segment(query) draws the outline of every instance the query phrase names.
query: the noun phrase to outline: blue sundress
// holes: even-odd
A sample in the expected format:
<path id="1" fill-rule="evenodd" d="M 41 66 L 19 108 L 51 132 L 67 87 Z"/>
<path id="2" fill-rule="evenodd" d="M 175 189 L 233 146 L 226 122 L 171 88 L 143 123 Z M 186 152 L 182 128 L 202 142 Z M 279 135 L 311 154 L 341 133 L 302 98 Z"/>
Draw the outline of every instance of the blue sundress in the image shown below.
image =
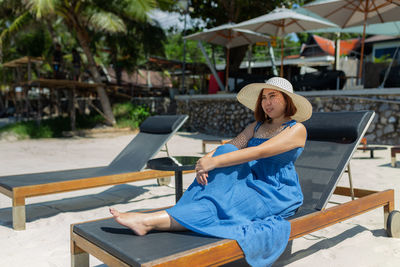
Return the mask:
<path id="1" fill-rule="evenodd" d="M 297 209 L 302 203 L 303 197 L 294 163 L 304 148 L 296 148 L 289 151 L 271 157 L 259 159 L 237 165 L 214 169 L 208 173 L 208 185 L 204 186 L 199 184 L 195 179 L 175 206 L 166 210 L 175 220 L 188 229 L 201 234 L 236 240 L 245 254 L 246 261 L 252 266 L 270 266 L 280 255 L 286 247 L 290 233 L 290 223 L 285 218 L 294 214 Z M 236 146 L 228 143 L 217 148 L 213 156 L 219 155 L 237 150 Z M 248 147 L 259 145 L 269 139 L 253 138 L 248 141 Z M 293 120 L 284 124 L 285 127 L 293 125 L 297 122 Z M 255 128 L 255 132 L 261 124 L 258 123 Z"/>

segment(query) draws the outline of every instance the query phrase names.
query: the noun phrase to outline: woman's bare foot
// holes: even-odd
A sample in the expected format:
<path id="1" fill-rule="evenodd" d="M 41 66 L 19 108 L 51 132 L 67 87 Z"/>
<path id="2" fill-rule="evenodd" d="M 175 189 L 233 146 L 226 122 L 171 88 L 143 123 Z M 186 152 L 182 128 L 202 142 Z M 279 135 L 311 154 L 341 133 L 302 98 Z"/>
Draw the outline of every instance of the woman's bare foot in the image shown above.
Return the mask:
<path id="1" fill-rule="evenodd" d="M 109 208 L 110 213 L 111 213 L 116 221 L 120 224 L 129 228 L 137 234 L 137 235 L 142 236 L 147 234 L 152 228 L 152 227 L 145 223 L 145 214 L 136 213 L 132 212 L 126 213 L 122 213 L 117 210 L 113 208 Z"/>

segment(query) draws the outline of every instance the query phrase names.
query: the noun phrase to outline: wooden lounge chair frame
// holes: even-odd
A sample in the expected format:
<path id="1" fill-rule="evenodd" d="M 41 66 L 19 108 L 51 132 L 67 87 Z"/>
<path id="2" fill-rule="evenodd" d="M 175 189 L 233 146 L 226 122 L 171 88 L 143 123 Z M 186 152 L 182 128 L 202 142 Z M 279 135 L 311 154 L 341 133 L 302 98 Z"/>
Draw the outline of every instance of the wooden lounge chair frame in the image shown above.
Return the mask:
<path id="1" fill-rule="evenodd" d="M 394 189 L 379 192 L 354 188 L 354 194 L 358 199 L 351 201 L 297 218 L 290 220 L 291 224 L 291 232 L 289 240 L 292 240 L 364 213 L 378 208 L 383 207 L 384 213 L 384 224 L 386 231 L 389 223 L 388 219 L 389 215 L 394 209 Z M 223 239 L 220 241 L 194 250 L 190 250 L 168 257 L 159 259 L 154 262 L 148 262 L 145 266 L 217 266 L 241 259 L 244 255 L 236 240 Z M 89 266 L 89 254 L 92 255 L 109 266 L 131 266 L 112 255 L 95 244 L 75 233 L 73 230 L 74 225 L 71 225 L 71 266 L 76 267 L 84 267 Z M 350 188 L 342 187 L 336 187 L 334 194 L 346 196 L 350 196 Z"/>
<path id="2" fill-rule="evenodd" d="M 14 230 L 26 230 L 26 217 L 25 198 L 58 193 L 104 186 L 110 185 L 114 185 L 151 179 L 163 178 L 169 176 L 173 176 L 175 172 L 169 171 L 148 170 L 140 171 L 144 166 L 140 165 L 143 163 L 138 163 L 138 171 L 122 172 L 117 174 L 113 174 L 59 181 L 49 179 L 50 183 L 42 183 L 38 184 L 17 186 L 10 188 L 0 185 L 0 193 L 4 194 L 12 199 L 12 222 Z M 167 137 L 168 138 L 163 137 L 162 142 L 157 150 L 158 151 L 165 145 L 168 140 L 184 123 L 188 117 L 187 115 L 178 115 L 176 116 L 170 116 L 171 121 L 175 121 L 174 125 L 170 132 L 163 132 L 159 134 Z M 173 126 L 168 125 L 168 116 L 154 116 L 147 119 L 143 124 L 151 125 L 152 124 L 161 117 L 165 122 L 164 126 L 168 128 Z M 120 166 L 119 158 L 125 157 L 125 161 L 127 156 L 120 156 L 126 150 L 123 150 L 114 160 L 109 166 L 114 163 Z M 58 172 L 49 172 L 53 174 Z M 48 173 L 41 173 L 45 175 Z M 160 129 L 163 131 L 166 129 Z"/>
<path id="3" fill-rule="evenodd" d="M 77 180 L 46 184 L 23 186 L 17 188 L 13 188 L 13 190 L 7 190 L 6 188 L 0 187 L 0 193 L 4 194 L 12 199 L 12 210 L 13 230 L 26 230 L 26 224 L 25 199 L 31 197 L 40 196 L 65 192 L 86 189 L 104 186 L 121 184 L 145 180 L 152 179 L 163 178 L 167 176 L 174 176 L 174 171 L 166 171 L 146 170 L 144 171 L 122 174 L 103 176 Z M 183 173 L 188 173 L 192 171 L 187 171 Z"/>

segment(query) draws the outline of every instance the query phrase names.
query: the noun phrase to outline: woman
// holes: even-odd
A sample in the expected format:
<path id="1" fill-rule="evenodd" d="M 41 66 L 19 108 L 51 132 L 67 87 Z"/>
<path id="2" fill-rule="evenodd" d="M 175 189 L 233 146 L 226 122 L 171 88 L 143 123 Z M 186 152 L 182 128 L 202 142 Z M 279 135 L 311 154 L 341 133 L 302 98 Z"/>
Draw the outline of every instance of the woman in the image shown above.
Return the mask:
<path id="1" fill-rule="evenodd" d="M 237 240 L 245 254 L 247 262 L 253 266 L 269 266 L 278 258 L 286 246 L 290 232 L 290 223 L 283 218 L 293 215 L 302 202 L 303 197 L 296 172 L 294 168 L 294 162 L 302 152 L 306 139 L 306 128 L 300 123 L 311 117 L 312 106 L 305 98 L 294 93 L 290 82 L 280 77 L 274 77 L 263 83 L 250 84 L 244 87 L 237 96 L 238 101 L 254 111 L 256 121 L 245 128 L 246 129 L 230 142 L 219 147 L 199 160 L 196 165 L 196 178 L 175 206 L 166 210 L 148 214 L 132 213 L 121 213 L 114 209 L 109 209 L 117 222 L 130 228 L 138 235 L 144 235 L 151 230 L 179 231 L 188 229 L 202 234 Z"/>

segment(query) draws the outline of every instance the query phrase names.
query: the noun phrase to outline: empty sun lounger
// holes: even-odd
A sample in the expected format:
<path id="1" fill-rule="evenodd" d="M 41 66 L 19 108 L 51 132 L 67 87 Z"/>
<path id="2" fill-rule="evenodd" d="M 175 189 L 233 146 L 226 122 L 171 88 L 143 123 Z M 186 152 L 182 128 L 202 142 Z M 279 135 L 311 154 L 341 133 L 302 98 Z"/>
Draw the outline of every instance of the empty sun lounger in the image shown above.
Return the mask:
<path id="1" fill-rule="evenodd" d="M 154 170 L 141 171 L 145 166 L 148 160 L 158 153 L 159 151 L 173 135 L 184 123 L 188 117 L 187 115 L 165 115 L 163 116 L 153 116 L 146 119 L 140 126 L 140 131 L 135 137 L 108 166 L 48 172 L 17 175 L 9 175 L 0 177 L 0 192 L 12 198 L 12 204 L 13 228 L 16 230 L 24 230 L 26 221 L 25 208 L 25 198 L 30 197 L 95 187 L 109 185 L 118 184 L 142 180 L 158 178 L 173 175 L 173 172 L 154 171 Z"/>
<path id="2" fill-rule="evenodd" d="M 354 194 L 358 199 L 329 208 L 325 208 L 328 201 L 333 193 L 345 195 L 350 195 L 350 189 L 336 186 L 374 115 L 373 112 L 341 112 L 337 113 L 314 113 L 311 119 L 305 123 L 308 133 L 308 140 L 305 148 L 296 165 L 305 198 L 304 203 L 290 220 L 292 227 L 290 240 L 294 239 L 349 218 L 379 207 L 384 207 L 385 219 L 389 225 L 393 225 L 391 218 L 400 216 L 393 216 L 394 202 L 394 190 L 379 192 L 364 190 L 354 189 Z M 112 218 L 93 221 L 71 225 L 71 266 L 89 266 L 89 253 L 110 266 L 216 266 L 237 260 L 244 257 L 243 253 L 235 240 L 223 239 L 203 236 L 192 232 L 151 232 L 144 236 L 136 236 L 128 229 L 115 222 Z M 388 230 L 389 236 L 393 233 Z"/>

